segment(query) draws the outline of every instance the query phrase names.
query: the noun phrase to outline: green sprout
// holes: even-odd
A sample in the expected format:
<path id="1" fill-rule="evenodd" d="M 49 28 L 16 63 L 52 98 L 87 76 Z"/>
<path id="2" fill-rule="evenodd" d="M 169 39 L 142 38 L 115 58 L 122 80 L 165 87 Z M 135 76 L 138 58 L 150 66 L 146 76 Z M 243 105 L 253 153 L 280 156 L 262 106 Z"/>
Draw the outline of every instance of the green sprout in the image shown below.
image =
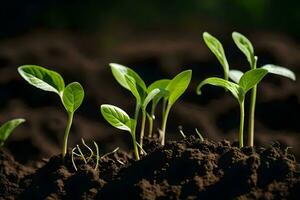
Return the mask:
<path id="1" fill-rule="evenodd" d="M 24 122 L 25 122 L 25 119 L 19 118 L 15 119 L 13 119 L 6 122 L 1 126 L 0 127 L 0 146 L 1 148 L 4 144 L 4 143 L 7 139 L 12 133 L 14 129 Z"/>
<path id="2" fill-rule="evenodd" d="M 135 112 L 134 117 L 135 122 L 133 127 L 130 128 L 132 128 L 131 133 L 135 138 L 136 136 L 136 125 L 138 120 L 140 109 L 142 112 L 142 121 L 141 125 L 139 145 L 140 145 L 141 153 L 143 153 L 142 146 L 143 146 L 143 142 L 145 126 L 147 115 L 146 109 L 148 104 L 160 93 L 160 89 L 156 88 L 150 88 L 147 89 L 146 85 L 140 76 L 135 72 L 131 69 L 125 66 L 119 64 L 111 63 L 110 65 L 113 75 L 120 85 L 131 92 L 135 98 L 136 100 Z"/>
<path id="3" fill-rule="evenodd" d="M 83 101 L 84 97 L 84 90 L 81 85 L 81 84 L 77 82 L 73 82 L 69 84 L 65 87 L 64 81 L 61 75 L 56 72 L 39 66 L 33 65 L 23 65 L 18 68 L 19 74 L 30 84 L 42 90 L 58 94 L 64 107 L 68 114 L 67 125 L 65 130 L 63 142 L 62 157 L 64 158 L 67 152 L 68 141 L 68 137 L 71 127 L 75 111 L 79 108 Z"/>
<path id="4" fill-rule="evenodd" d="M 233 32 L 232 37 L 234 41 L 237 46 L 243 53 L 246 57 L 249 63 L 250 67 L 250 69 L 256 69 L 257 67 L 257 61 L 258 59 L 256 55 L 255 57 L 253 45 L 251 43 L 245 36 L 237 32 Z M 253 146 L 254 144 L 254 125 L 255 111 L 256 99 L 257 89 L 257 85 L 255 85 L 252 89 L 251 95 L 250 108 L 249 114 L 248 133 L 248 146 Z M 267 70 L 267 73 L 275 74 L 289 78 L 293 80 L 296 80 L 295 74 L 290 70 L 289 69 L 271 64 L 267 64 L 259 68 Z M 243 72 L 236 70 L 230 70 L 229 72 L 229 76 L 234 82 L 238 83 L 240 79 L 243 75 Z"/>
<path id="5" fill-rule="evenodd" d="M 101 107 L 101 112 L 102 116 L 106 119 L 106 121 L 114 127 L 118 129 L 126 131 L 130 133 L 132 138 L 134 153 L 136 160 L 138 160 L 140 159 L 138 149 L 135 132 L 136 123 L 137 123 L 135 119 L 131 119 L 127 113 L 123 110 L 113 105 L 106 104 L 102 104 Z"/>
<path id="6" fill-rule="evenodd" d="M 166 88 L 166 90 L 168 93 L 168 95 L 164 97 L 163 106 L 162 126 L 160 131 L 161 145 L 165 145 L 165 135 L 168 117 L 170 111 L 172 106 L 185 91 L 187 88 L 191 80 L 192 75 L 192 71 L 190 70 L 185 70 L 174 77 L 168 84 Z"/>
<path id="7" fill-rule="evenodd" d="M 155 120 L 155 114 L 156 108 L 160 100 L 167 96 L 168 95 L 168 91 L 166 89 L 170 81 L 169 79 L 162 79 L 152 83 L 147 89 L 148 91 L 149 92 L 157 88 L 160 89 L 160 93 L 153 98 L 150 112 L 148 113 L 147 111 L 147 115 L 149 126 L 148 138 L 153 136 L 153 120 Z M 163 110 L 162 114 L 164 112 L 166 104 L 166 99 L 163 104 Z"/>
<path id="8" fill-rule="evenodd" d="M 230 91 L 232 94 L 238 101 L 240 108 L 240 118 L 239 139 L 239 146 L 242 147 L 244 146 L 243 140 L 244 120 L 244 103 L 247 92 L 258 84 L 268 72 L 266 69 L 253 69 L 246 72 L 246 73 L 242 75 L 238 83 L 239 84 L 220 78 L 214 77 L 208 78 L 204 80 L 198 85 L 197 90 L 197 94 L 200 95 L 201 93 L 201 87 L 207 84 L 213 85 L 215 86 L 222 87 Z"/>

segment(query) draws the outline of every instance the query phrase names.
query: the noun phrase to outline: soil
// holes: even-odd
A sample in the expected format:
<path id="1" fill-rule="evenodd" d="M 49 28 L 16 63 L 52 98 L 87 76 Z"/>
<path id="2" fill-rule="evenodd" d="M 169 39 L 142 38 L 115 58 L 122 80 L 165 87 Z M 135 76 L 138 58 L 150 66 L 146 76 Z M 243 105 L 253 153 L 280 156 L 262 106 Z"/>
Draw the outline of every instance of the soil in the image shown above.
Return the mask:
<path id="1" fill-rule="evenodd" d="M 170 141 L 163 147 L 153 140 L 145 140 L 145 148 L 148 154 L 143 156 L 140 161 L 135 161 L 127 154 L 120 151 L 101 158 L 98 170 L 94 170 L 95 165 L 94 160 L 89 164 L 85 164 L 77 157 L 75 161 L 78 171 L 74 170 L 69 153 L 63 162 L 61 155 L 52 157 L 34 171 L 30 170 L 13 160 L 9 153 L 5 151 L 1 152 L 1 188 L 0 197 L 7 199 L 126 199 L 130 200 L 139 199 L 151 200 L 158 199 L 277 199 L 298 199 L 300 195 L 300 169 L 294 156 L 289 153 L 289 148 L 276 142 L 266 148 L 262 147 L 251 148 L 247 147 L 241 149 L 225 140 L 217 143 L 208 141 L 201 141 L 192 135 L 180 141 Z"/>

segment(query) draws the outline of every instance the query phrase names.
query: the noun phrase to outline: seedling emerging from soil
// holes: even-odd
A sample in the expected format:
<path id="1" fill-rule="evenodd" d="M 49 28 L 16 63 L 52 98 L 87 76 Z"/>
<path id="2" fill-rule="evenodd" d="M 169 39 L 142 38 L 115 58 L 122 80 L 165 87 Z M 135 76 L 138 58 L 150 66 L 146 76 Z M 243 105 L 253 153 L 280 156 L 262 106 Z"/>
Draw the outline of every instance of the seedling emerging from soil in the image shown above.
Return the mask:
<path id="1" fill-rule="evenodd" d="M 167 101 L 168 100 L 163 97 L 167 97 L 168 93 L 168 92 L 166 89 L 170 81 L 169 79 L 164 79 L 153 82 L 148 88 L 148 92 L 152 91 L 157 88 L 160 89 L 160 93 L 155 96 L 152 101 L 151 109 L 149 113 L 147 113 L 147 115 L 149 123 L 149 130 L 148 137 L 152 137 L 153 133 L 153 120 L 155 120 L 155 114 L 156 108 L 160 100 L 162 99 L 164 100 L 163 105 L 163 112 L 161 113 L 164 113 Z"/>
<path id="2" fill-rule="evenodd" d="M 208 84 L 220 87 L 222 87 L 230 91 L 234 97 L 238 100 L 240 107 L 240 118 L 239 139 L 239 146 L 242 147 L 244 146 L 243 141 L 244 118 L 244 102 L 246 94 L 249 90 L 256 86 L 268 72 L 266 69 L 252 69 L 244 74 L 240 79 L 237 85 L 236 83 L 223 79 L 214 77 L 208 78 L 203 81 L 198 85 L 197 90 L 197 94 L 199 95 L 201 94 L 201 90 L 200 90 L 202 86 Z"/>
<path id="3" fill-rule="evenodd" d="M 232 37 L 235 43 L 238 47 L 245 55 L 250 65 L 251 70 L 252 69 L 256 69 L 257 65 L 257 56 L 255 56 L 254 51 L 253 45 L 251 43 L 245 36 L 237 32 L 233 32 Z M 256 101 L 257 85 L 255 85 L 252 89 L 251 95 L 250 108 L 249 114 L 248 135 L 248 146 L 253 146 L 254 142 L 254 127 L 255 107 Z M 286 68 L 270 64 L 268 64 L 261 67 L 262 69 L 266 69 L 268 73 L 270 73 L 280 75 L 289 78 L 293 80 L 296 80 L 295 74 L 290 70 Z M 243 75 L 243 72 L 236 70 L 230 70 L 229 75 L 229 76 L 234 82 L 238 83 Z"/>
<path id="4" fill-rule="evenodd" d="M 185 91 L 187 88 L 191 80 L 192 75 L 192 71 L 190 70 L 186 70 L 175 76 L 169 83 L 166 88 L 168 95 L 164 98 L 164 102 L 166 102 L 166 106 L 163 105 L 165 108 L 164 112 L 163 110 L 162 127 L 160 131 L 161 141 L 161 145 L 165 145 L 165 135 L 167 122 L 168 116 L 172 106 Z"/>
<path id="5" fill-rule="evenodd" d="M 218 39 L 206 32 L 203 33 L 203 38 L 206 44 L 209 48 L 212 51 L 219 61 L 223 68 L 224 74 L 224 79 L 227 80 L 228 80 L 229 66 L 224 50 L 224 49 L 221 43 Z"/>
<path id="6" fill-rule="evenodd" d="M 1 126 L 0 127 L 0 149 L 4 144 L 4 143 L 7 139 L 12 133 L 14 129 L 24 122 L 25 122 L 25 119 L 19 118 L 17 119 L 15 119 L 8 121 Z"/>
<path id="7" fill-rule="evenodd" d="M 110 66 L 113 74 L 115 78 L 119 83 L 122 86 L 131 92 L 134 96 L 136 100 L 136 105 L 134 119 L 136 123 L 132 124 L 134 125 L 131 130 L 132 134 L 136 136 L 136 126 L 138 119 L 140 109 L 142 112 L 142 119 L 139 144 L 140 144 L 141 154 L 142 152 L 143 141 L 145 125 L 147 115 L 146 110 L 147 106 L 153 98 L 160 93 L 160 89 L 157 88 L 147 89 L 146 85 L 139 75 L 131 69 L 127 67 L 117 64 L 111 63 Z"/>
<path id="8" fill-rule="evenodd" d="M 138 149 L 135 132 L 136 123 L 137 123 L 135 119 L 131 119 L 127 113 L 121 109 L 115 106 L 107 104 L 103 104 L 102 106 L 101 104 L 101 113 L 108 123 L 109 123 L 116 128 L 122 130 L 129 132 L 131 134 L 133 145 L 135 158 L 138 160 L 140 159 Z"/>
<path id="9" fill-rule="evenodd" d="M 80 107 L 84 98 L 84 91 L 80 83 L 76 82 L 72 82 L 65 87 L 64 81 L 61 75 L 56 72 L 39 66 L 33 65 L 23 65 L 18 68 L 19 74 L 30 84 L 40 89 L 58 94 L 64 107 L 67 112 L 68 116 L 67 125 L 65 130 L 64 137 L 62 153 L 63 159 L 67 152 L 68 141 L 68 137 L 71 127 L 75 111 Z"/>

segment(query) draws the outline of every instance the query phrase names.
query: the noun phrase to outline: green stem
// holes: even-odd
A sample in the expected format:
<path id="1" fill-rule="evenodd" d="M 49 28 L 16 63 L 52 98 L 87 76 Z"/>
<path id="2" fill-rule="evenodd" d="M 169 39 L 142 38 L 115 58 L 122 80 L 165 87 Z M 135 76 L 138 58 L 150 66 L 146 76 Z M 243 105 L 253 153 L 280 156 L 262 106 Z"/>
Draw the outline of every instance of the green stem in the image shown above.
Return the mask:
<path id="1" fill-rule="evenodd" d="M 136 104 L 134 117 L 135 123 L 133 127 L 132 128 L 132 133 L 131 131 L 133 142 L 133 144 L 134 152 L 136 160 L 139 160 L 140 159 L 139 156 L 138 148 L 136 142 L 136 130 L 137 122 L 139 114 L 140 106 L 139 104 Z"/>
<path id="2" fill-rule="evenodd" d="M 165 145 L 165 138 L 166 126 L 168 117 L 170 110 L 171 107 L 169 106 L 168 105 L 163 116 L 163 121 L 161 131 L 161 145 Z"/>
<path id="3" fill-rule="evenodd" d="M 239 137 L 239 147 L 242 148 L 244 146 L 243 141 L 243 137 L 244 121 L 244 102 L 243 100 L 240 104 L 240 122 Z"/>
<path id="4" fill-rule="evenodd" d="M 146 116 L 146 112 L 144 109 L 142 112 L 142 121 L 141 125 L 140 138 L 140 143 L 139 143 L 141 148 L 140 149 L 140 154 L 144 153 L 143 152 L 142 150 L 143 146 L 144 130 L 145 128 Z"/>
<path id="5" fill-rule="evenodd" d="M 73 119 L 73 117 L 74 113 L 70 112 L 68 112 L 68 117 L 67 124 L 64 135 L 64 140 L 62 153 L 62 157 L 64 158 L 67 152 L 68 142 L 68 138 L 72 123 Z"/>
<path id="6" fill-rule="evenodd" d="M 254 144 L 254 133 L 255 115 L 255 108 L 256 102 L 257 86 L 255 86 L 251 91 L 251 99 L 249 111 L 249 115 L 248 132 L 248 146 L 253 146 Z M 257 57 L 254 57 L 254 60 L 251 62 L 253 63 L 251 67 L 251 69 L 256 69 L 257 59 Z"/>
<path id="7" fill-rule="evenodd" d="M 153 117 L 155 113 L 155 106 L 152 104 L 150 115 L 148 118 L 149 124 L 149 130 L 148 137 L 150 137 L 150 139 L 153 135 Z"/>

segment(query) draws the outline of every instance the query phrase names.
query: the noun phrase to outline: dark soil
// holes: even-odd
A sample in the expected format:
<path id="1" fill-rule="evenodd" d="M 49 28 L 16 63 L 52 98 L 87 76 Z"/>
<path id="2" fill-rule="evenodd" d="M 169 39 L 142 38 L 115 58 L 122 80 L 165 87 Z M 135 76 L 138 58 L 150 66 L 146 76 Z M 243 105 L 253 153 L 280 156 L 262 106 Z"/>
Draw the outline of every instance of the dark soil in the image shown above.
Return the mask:
<path id="1" fill-rule="evenodd" d="M 78 171 L 75 170 L 68 155 L 63 163 L 61 156 L 54 156 L 41 167 L 32 173 L 16 162 L 5 151 L 1 153 L 1 188 L 0 197 L 7 199 L 128 199 L 132 200 L 137 199 L 234 199 L 300 199 L 300 170 L 294 156 L 289 153 L 289 149 L 277 142 L 266 148 L 261 147 L 255 148 L 239 148 L 227 141 L 216 143 L 207 141 L 201 142 L 196 138 L 191 136 L 181 141 L 168 142 L 163 148 L 154 142 L 146 141 L 145 148 L 149 153 L 139 161 L 134 161 L 126 154 L 119 151 L 101 159 L 98 171 L 94 171 L 95 163 L 85 165 L 80 159 L 76 160 Z"/>

